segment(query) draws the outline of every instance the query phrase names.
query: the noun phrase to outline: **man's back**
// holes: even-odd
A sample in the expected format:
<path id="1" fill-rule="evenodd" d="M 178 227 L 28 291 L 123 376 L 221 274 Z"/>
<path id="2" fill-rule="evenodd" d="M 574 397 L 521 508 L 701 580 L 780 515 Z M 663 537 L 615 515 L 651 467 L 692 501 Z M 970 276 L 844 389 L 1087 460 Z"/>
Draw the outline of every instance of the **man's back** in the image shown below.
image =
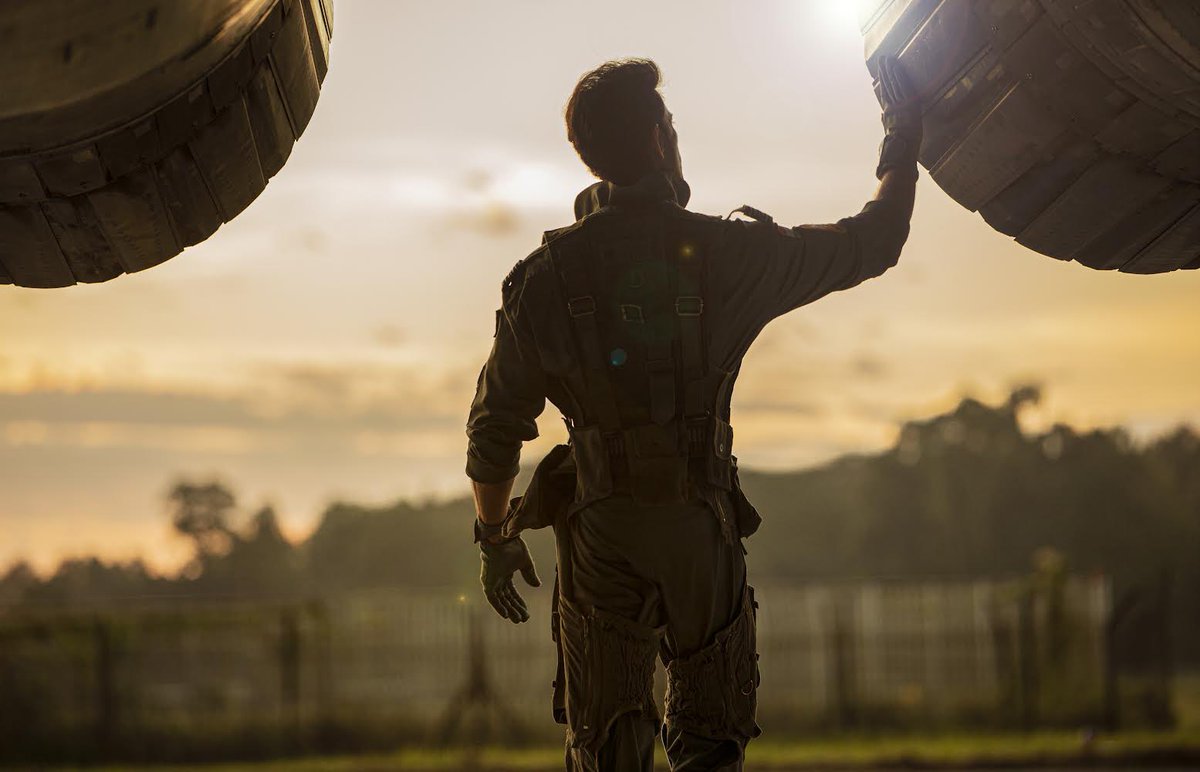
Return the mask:
<path id="1" fill-rule="evenodd" d="M 727 423 L 733 384 L 745 353 L 764 326 L 779 315 L 884 272 L 895 263 L 908 232 L 907 212 L 885 201 L 873 201 L 859 214 L 832 225 L 783 228 L 769 221 L 730 220 L 684 210 L 688 188 L 681 180 L 656 172 L 629 186 L 600 185 L 582 193 L 577 224 L 547 233 L 544 245 L 516 266 L 505 281 L 493 356 L 482 374 L 468 429 L 474 453 L 468 473 L 486 475 L 485 460 L 500 478 L 511 470 L 520 446 L 512 437 L 536 437 L 535 421 L 548 397 L 574 428 L 598 427 L 604 433 L 709 416 Z M 713 449 L 728 456 L 732 446 Z"/>
<path id="2" fill-rule="evenodd" d="M 566 303 L 555 293 L 551 253 L 554 242 L 580 240 L 592 243 L 596 274 L 608 283 L 595 289 L 614 301 L 597 309 L 610 332 L 619 329 L 620 300 L 638 297 L 650 299 L 658 313 L 668 309 L 676 296 L 668 290 L 679 285 L 677 276 L 666 276 L 667 285 L 655 292 L 635 286 L 640 278 L 653 279 L 630 266 L 634 263 L 656 259 L 646 251 L 657 251 L 672 274 L 688 262 L 700 262 L 705 335 L 716 368 L 734 370 L 759 332 L 772 318 L 878 275 L 895 264 L 908 233 L 908 217 L 901 207 L 873 201 L 860 214 L 836 224 L 785 228 L 772 222 L 722 218 L 691 212 L 680 205 L 668 174 L 651 174 L 630 187 L 611 186 L 606 205 L 587 212 L 575 225 L 546 233 L 551 249 L 541 248 L 527 260 L 524 311 L 537 316 L 541 336 L 563 330 L 564 314 L 546 315 L 542 309 L 566 311 Z M 541 274 L 546 285 L 530 294 L 531 281 Z M 551 372 L 563 362 L 548 362 Z"/>

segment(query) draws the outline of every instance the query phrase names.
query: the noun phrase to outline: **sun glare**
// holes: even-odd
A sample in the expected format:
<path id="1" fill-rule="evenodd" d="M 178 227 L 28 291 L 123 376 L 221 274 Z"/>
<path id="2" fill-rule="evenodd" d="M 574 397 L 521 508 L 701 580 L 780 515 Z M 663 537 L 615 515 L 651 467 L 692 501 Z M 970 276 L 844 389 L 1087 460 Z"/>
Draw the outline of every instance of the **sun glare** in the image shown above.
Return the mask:
<path id="1" fill-rule="evenodd" d="M 817 0 L 817 2 L 801 2 L 797 4 L 800 11 L 806 15 L 818 17 L 830 32 L 842 35 L 859 35 L 862 25 L 880 4 L 880 0 Z"/>

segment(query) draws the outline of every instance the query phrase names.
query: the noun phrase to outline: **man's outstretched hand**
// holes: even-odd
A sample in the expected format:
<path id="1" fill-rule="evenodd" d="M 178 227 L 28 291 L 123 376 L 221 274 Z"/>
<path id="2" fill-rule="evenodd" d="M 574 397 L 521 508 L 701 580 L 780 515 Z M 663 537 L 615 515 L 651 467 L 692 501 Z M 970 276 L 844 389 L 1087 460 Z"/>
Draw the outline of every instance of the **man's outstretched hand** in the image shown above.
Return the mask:
<path id="1" fill-rule="evenodd" d="M 882 119 L 885 135 L 876 176 L 880 179 L 886 171 L 892 168 L 912 167 L 914 172 L 923 134 L 921 106 L 916 92 L 894 56 L 886 56 L 878 58 L 877 65 L 880 88 L 880 99 L 883 109 Z"/>
<path id="2" fill-rule="evenodd" d="M 515 587 L 513 575 L 519 571 L 527 584 L 533 587 L 540 587 L 541 583 L 526 545 L 520 536 L 498 542 L 480 540 L 482 566 L 481 571 L 481 580 L 486 598 L 499 615 L 515 623 L 527 621 L 529 617 L 527 605 Z"/>
<path id="3" fill-rule="evenodd" d="M 883 113 L 883 123 L 886 133 L 895 133 L 920 140 L 922 133 L 922 119 L 919 99 L 908 78 L 900 67 L 895 56 L 883 56 L 878 61 L 878 67 Z"/>

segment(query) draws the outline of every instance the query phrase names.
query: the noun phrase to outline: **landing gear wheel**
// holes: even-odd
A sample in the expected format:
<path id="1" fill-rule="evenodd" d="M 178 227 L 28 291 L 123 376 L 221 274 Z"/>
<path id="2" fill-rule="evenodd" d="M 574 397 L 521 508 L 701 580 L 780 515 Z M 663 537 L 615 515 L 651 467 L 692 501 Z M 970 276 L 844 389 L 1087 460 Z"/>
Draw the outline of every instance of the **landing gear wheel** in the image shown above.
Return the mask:
<path id="1" fill-rule="evenodd" d="M 254 200 L 281 167 L 312 116 L 327 69 L 332 22 L 332 0 L 123 0 L 119 3 L 94 3 L 89 0 L 11 0 L 0 12 L 18 42 L 0 55 L 0 90 L 7 95 L 0 109 L 0 282 L 30 287 L 60 287 L 82 282 L 102 282 L 158 264 L 205 239 Z"/>

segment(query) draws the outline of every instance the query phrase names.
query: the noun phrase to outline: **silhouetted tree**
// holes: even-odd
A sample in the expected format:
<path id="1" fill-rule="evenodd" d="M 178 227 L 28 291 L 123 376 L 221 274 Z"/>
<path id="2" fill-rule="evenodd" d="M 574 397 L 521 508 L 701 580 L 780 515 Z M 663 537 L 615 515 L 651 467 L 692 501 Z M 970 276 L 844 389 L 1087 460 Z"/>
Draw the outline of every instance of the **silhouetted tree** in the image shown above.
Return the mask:
<path id="1" fill-rule="evenodd" d="M 282 534 L 274 508 L 265 505 L 252 518 L 244 534 L 234 534 L 229 551 L 218 557 L 209 557 L 199 578 L 203 588 L 222 593 L 254 597 L 291 597 L 307 592 L 299 557 L 294 547 Z"/>
<path id="2" fill-rule="evenodd" d="M 29 563 L 24 561 L 19 561 L 11 566 L 0 580 L 0 604 L 13 604 L 23 599 L 27 592 L 38 584 L 38 578 Z"/>
<path id="3" fill-rule="evenodd" d="M 186 572 L 191 576 L 198 576 L 212 559 L 229 551 L 237 537 L 230 521 L 236 506 L 236 500 L 232 492 L 219 482 L 195 483 L 182 479 L 173 486 L 167 496 L 167 500 L 173 527 L 179 533 L 193 541 L 194 557 Z"/>

